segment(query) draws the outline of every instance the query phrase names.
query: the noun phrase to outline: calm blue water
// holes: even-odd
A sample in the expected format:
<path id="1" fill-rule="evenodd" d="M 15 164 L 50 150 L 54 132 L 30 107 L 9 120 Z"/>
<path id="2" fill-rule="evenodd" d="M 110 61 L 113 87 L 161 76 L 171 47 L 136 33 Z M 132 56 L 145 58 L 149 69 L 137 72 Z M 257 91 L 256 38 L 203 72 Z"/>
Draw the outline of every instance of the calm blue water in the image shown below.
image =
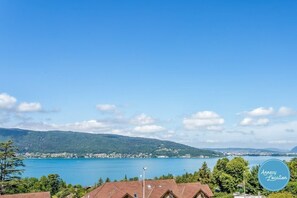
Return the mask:
<path id="1" fill-rule="evenodd" d="M 63 180 L 64 180 L 68 183 L 75 184 L 81 184 L 85 186 L 90 185 L 94 185 L 101 176 L 104 180 L 107 176 L 112 180 L 116 179 L 118 180 L 123 179 L 126 174 L 128 178 L 137 176 L 138 178 L 142 173 L 142 168 L 147 166 L 146 178 L 152 178 L 156 176 L 159 176 L 170 173 L 174 175 L 180 175 L 186 172 L 193 172 L 199 169 L 204 161 L 206 161 L 209 167 L 213 168 L 219 158 L 213 158 L 211 159 L 26 159 L 25 162 L 26 167 L 25 168 L 24 177 L 39 177 L 53 173 L 59 174 Z M 274 157 L 243 157 L 250 162 L 250 166 L 254 166 Z M 275 158 L 289 161 L 291 157 L 275 157 Z"/>

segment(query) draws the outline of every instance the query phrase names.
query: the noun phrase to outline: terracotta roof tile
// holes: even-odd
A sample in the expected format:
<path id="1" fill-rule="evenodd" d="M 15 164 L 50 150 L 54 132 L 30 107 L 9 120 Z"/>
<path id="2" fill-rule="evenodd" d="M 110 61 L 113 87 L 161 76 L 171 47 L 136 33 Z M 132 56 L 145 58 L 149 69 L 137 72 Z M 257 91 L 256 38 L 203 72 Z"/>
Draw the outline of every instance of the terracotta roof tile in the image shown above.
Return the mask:
<path id="1" fill-rule="evenodd" d="M 4 195 L 0 195 L 0 198 L 49 198 L 51 197 L 49 192 L 37 192 L 35 193 L 26 193 L 20 194 Z"/>
<path id="2" fill-rule="evenodd" d="M 199 193 L 202 192 L 208 197 L 214 197 L 208 185 L 202 185 L 199 182 L 193 183 L 178 184 L 172 179 L 168 180 L 145 180 L 145 190 L 146 198 L 160 198 L 167 193 L 171 193 L 175 196 L 179 198 L 192 198 Z M 84 198 L 122 198 L 128 195 L 132 197 L 137 196 L 137 198 L 142 198 L 142 181 L 125 181 L 123 182 L 112 182 L 106 183 L 100 187 L 97 188 L 91 192 L 84 196 Z"/>
<path id="3" fill-rule="evenodd" d="M 214 195 L 211 190 L 209 186 L 205 184 L 203 184 L 202 187 L 202 189 L 208 196 L 213 197 Z"/>

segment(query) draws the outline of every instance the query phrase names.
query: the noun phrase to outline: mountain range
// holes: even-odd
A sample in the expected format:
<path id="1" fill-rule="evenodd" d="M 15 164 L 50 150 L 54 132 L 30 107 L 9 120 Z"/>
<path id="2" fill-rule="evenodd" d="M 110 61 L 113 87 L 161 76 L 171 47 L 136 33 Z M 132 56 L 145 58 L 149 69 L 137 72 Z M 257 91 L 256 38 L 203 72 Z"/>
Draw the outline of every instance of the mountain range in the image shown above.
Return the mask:
<path id="1" fill-rule="evenodd" d="M 148 138 L 132 137 L 110 134 L 99 134 L 65 131 L 37 131 L 18 129 L 12 129 L 0 128 L 0 141 L 13 140 L 15 144 L 18 148 L 20 153 L 64 153 L 62 152 L 73 153 L 82 155 L 91 153 L 95 154 L 102 153 L 110 154 L 113 153 L 137 155 L 138 154 L 147 154 L 151 157 L 165 156 L 170 157 L 181 157 L 185 156 L 198 157 L 204 156 L 211 157 L 223 156 L 220 152 L 213 151 L 204 149 L 200 149 L 177 143 L 174 142 Z"/>
<path id="2" fill-rule="evenodd" d="M 228 155 L 286 155 L 292 153 L 297 153 L 297 147 L 296 147 L 291 150 L 291 151 L 289 150 L 273 148 L 206 148 L 206 149 L 224 153 Z"/>

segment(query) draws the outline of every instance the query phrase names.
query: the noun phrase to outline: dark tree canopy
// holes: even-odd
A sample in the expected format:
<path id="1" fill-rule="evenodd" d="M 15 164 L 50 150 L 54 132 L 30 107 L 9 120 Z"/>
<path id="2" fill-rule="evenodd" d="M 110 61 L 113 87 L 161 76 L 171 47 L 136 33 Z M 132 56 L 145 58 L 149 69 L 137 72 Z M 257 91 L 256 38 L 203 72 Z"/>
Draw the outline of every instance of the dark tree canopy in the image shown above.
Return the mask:
<path id="1" fill-rule="evenodd" d="M 10 139 L 9 141 L 0 143 L 0 180 L 1 184 L 0 193 L 3 194 L 5 190 L 5 187 L 9 185 L 11 181 L 19 179 L 23 171 L 25 171 L 21 168 L 24 167 L 23 160 L 16 155 L 17 149 L 13 144 L 13 143 Z"/>

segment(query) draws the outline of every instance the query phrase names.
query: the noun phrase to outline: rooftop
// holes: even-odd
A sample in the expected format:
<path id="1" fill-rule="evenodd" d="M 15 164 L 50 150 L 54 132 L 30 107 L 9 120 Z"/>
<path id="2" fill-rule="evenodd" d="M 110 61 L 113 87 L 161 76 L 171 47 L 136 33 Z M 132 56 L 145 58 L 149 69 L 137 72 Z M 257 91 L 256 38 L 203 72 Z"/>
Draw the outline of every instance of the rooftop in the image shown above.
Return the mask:
<path id="1" fill-rule="evenodd" d="M 0 195 L 1 198 L 49 198 L 51 197 L 49 192 L 37 192 L 35 193 L 28 193 L 18 194 L 4 195 Z"/>
<path id="2" fill-rule="evenodd" d="M 207 198 L 213 197 L 213 194 L 208 185 L 203 185 L 198 182 L 194 183 L 178 184 L 172 179 L 168 180 L 145 180 L 145 198 L 162 198 L 168 195 L 175 198 L 193 198 L 200 194 Z M 83 198 L 103 198 L 101 197 L 108 198 L 142 198 L 142 181 L 125 181 L 121 182 L 110 182 L 106 183 L 87 194 Z"/>

